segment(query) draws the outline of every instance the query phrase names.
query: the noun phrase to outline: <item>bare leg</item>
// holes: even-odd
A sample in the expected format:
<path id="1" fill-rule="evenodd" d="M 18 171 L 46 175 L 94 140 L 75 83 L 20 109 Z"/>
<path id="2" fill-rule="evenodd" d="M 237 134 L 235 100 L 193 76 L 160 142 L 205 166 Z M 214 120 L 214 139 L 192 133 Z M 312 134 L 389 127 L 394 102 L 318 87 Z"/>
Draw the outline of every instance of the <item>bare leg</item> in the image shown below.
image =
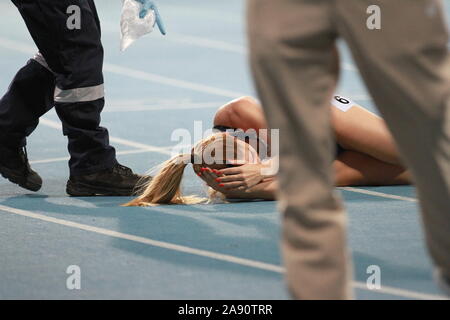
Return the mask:
<path id="1" fill-rule="evenodd" d="M 404 168 L 400 166 L 387 163 L 362 153 L 351 151 L 345 151 L 339 155 L 338 159 L 334 161 L 333 165 L 335 172 L 336 186 L 340 186 L 385 185 L 404 185 L 413 183 L 410 173 Z"/>
<path id="2" fill-rule="evenodd" d="M 395 142 L 385 122 L 382 118 L 359 106 L 355 106 L 344 112 L 336 108 L 332 108 L 332 118 L 333 126 L 338 143 L 345 149 L 360 152 L 371 156 L 384 162 L 399 165 L 403 163 Z"/>

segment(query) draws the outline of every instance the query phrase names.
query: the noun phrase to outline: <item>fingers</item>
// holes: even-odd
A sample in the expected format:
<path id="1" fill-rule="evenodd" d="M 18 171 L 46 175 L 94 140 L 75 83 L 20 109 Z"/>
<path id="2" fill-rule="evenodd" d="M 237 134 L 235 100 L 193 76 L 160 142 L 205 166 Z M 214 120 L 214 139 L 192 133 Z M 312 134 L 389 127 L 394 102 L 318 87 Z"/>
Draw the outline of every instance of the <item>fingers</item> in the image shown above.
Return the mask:
<path id="1" fill-rule="evenodd" d="M 148 11 L 152 9 L 152 4 L 147 2 L 146 0 L 135 0 L 138 2 L 142 4 L 141 10 L 139 14 L 140 18 L 143 19 L 147 16 L 148 12 Z"/>
<path id="2" fill-rule="evenodd" d="M 242 173 L 242 169 L 239 167 L 233 167 L 229 168 L 221 169 L 219 172 L 224 175 L 233 175 Z"/>
<path id="3" fill-rule="evenodd" d="M 198 175 L 207 183 L 207 185 L 218 191 L 222 188 L 222 184 L 217 181 L 218 176 L 217 174 L 218 170 L 213 171 L 212 169 L 208 168 L 201 168 L 201 170 Z"/>
<path id="4" fill-rule="evenodd" d="M 242 192 L 247 192 L 250 188 L 245 180 L 240 181 L 236 181 L 226 182 L 222 181 L 225 177 L 221 175 L 221 171 L 216 170 L 208 168 L 201 168 L 201 170 L 198 174 L 206 183 L 210 187 L 217 191 L 229 196 L 237 195 L 236 194 L 237 191 L 239 195 L 242 195 Z"/>
<path id="5" fill-rule="evenodd" d="M 239 174 L 237 175 L 228 175 L 222 176 L 218 178 L 218 182 L 225 182 L 240 181 L 244 181 L 245 179 L 245 177 L 243 175 Z"/>
<path id="6" fill-rule="evenodd" d="M 239 190 L 247 190 L 246 182 L 242 180 L 243 181 L 237 181 L 225 182 L 221 180 L 226 177 L 217 175 L 221 173 L 217 170 L 215 170 L 208 168 L 202 168 L 199 175 L 207 184 L 207 185 L 220 192 L 226 192 L 229 190 L 238 190 L 239 186 L 241 189 Z"/>
<path id="7" fill-rule="evenodd" d="M 232 190 L 230 189 L 244 188 L 244 190 L 247 186 L 245 182 L 246 181 L 233 181 L 235 182 L 222 183 L 223 188 L 225 189 Z"/>
<path id="8" fill-rule="evenodd" d="M 161 16 L 157 7 L 152 1 L 144 0 L 136 0 L 139 2 L 143 5 L 139 15 L 141 19 L 145 18 L 148 13 L 148 10 L 153 10 L 155 14 L 155 23 L 158 27 L 161 33 L 161 34 L 166 35 L 166 30 Z"/>
<path id="9" fill-rule="evenodd" d="M 213 177 L 209 171 L 210 170 L 203 170 L 203 167 L 200 175 L 203 179 L 209 183 L 216 183 L 216 177 Z"/>
<path id="10" fill-rule="evenodd" d="M 210 171 L 209 170 L 207 174 L 208 174 L 214 179 L 217 184 L 217 186 L 223 190 L 234 190 L 240 187 L 244 190 L 248 187 L 246 179 L 242 175 L 226 176 L 217 176 L 217 173 L 221 173 L 216 170 L 215 174 Z"/>
<path id="11" fill-rule="evenodd" d="M 153 5 L 153 9 L 155 13 L 156 20 L 156 24 L 157 24 L 160 31 L 162 35 L 166 35 L 166 32 L 164 24 L 161 16 L 160 16 L 158 8 L 157 9 L 156 5 Z"/>

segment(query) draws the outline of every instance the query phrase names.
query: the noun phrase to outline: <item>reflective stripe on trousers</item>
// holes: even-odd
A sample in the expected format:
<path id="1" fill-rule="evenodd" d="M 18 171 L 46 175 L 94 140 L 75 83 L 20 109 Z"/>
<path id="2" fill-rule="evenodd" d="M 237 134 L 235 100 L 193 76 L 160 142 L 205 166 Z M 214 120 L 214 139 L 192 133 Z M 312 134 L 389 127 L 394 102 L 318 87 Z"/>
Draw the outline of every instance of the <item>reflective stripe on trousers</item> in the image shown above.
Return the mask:
<path id="1" fill-rule="evenodd" d="M 63 90 L 57 87 L 55 89 L 54 98 L 55 102 L 64 103 L 70 103 L 85 102 L 94 101 L 100 99 L 104 97 L 104 84 L 100 84 L 95 86 Z M 39 51 L 32 59 L 34 60 L 50 71 L 52 71 L 49 67 L 45 59 Z"/>
<path id="2" fill-rule="evenodd" d="M 100 99 L 104 97 L 104 85 L 102 84 L 100 85 L 94 86 L 81 88 L 77 88 L 65 90 L 61 90 L 60 88 L 56 87 L 54 96 L 55 102 L 62 103 L 70 103 L 85 102 L 94 101 Z"/>

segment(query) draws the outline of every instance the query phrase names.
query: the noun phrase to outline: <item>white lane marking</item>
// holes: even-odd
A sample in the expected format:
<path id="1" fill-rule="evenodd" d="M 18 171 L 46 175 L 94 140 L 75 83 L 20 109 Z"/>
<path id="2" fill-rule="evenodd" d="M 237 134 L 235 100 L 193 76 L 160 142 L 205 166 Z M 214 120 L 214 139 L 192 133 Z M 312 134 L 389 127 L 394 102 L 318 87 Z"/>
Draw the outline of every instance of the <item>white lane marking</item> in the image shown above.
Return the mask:
<path id="1" fill-rule="evenodd" d="M 51 163 L 56 162 L 67 161 L 71 159 L 68 157 L 61 157 L 59 158 L 53 158 L 38 160 L 30 161 L 30 164 L 34 164 Z"/>
<path id="2" fill-rule="evenodd" d="M 367 290 L 372 292 L 376 292 L 398 296 L 412 299 L 425 300 L 449 300 L 449 298 L 441 295 L 423 293 L 392 287 L 387 286 L 383 286 L 379 289 L 370 290 L 365 283 L 357 282 L 353 282 L 353 286 L 358 289 Z"/>
<path id="3" fill-rule="evenodd" d="M 177 33 L 170 33 L 167 37 L 167 40 L 170 40 L 174 42 L 207 48 L 220 50 L 239 54 L 244 55 L 248 55 L 248 48 L 244 45 L 235 44 L 223 41 L 214 40 L 207 38 Z M 344 70 L 354 72 L 359 72 L 357 67 L 351 63 L 347 62 L 342 62 L 340 67 Z"/>
<path id="4" fill-rule="evenodd" d="M 244 93 L 227 90 L 205 85 L 187 81 L 177 79 L 146 72 L 130 68 L 108 63 L 104 63 L 104 71 L 140 80 L 157 83 L 184 89 L 225 97 L 234 99 L 241 96 L 247 95 Z"/>
<path id="5" fill-rule="evenodd" d="M 12 40 L 6 38 L 0 37 L 0 46 L 4 48 L 16 51 L 30 56 L 30 58 L 38 51 L 36 47 L 24 42 Z"/>
<path id="6" fill-rule="evenodd" d="M 167 40 L 173 41 L 179 43 L 187 44 L 207 48 L 214 49 L 231 52 L 244 55 L 248 55 L 248 51 L 245 46 L 228 42 L 201 37 L 177 33 L 171 33 L 167 36 Z"/>
<path id="7" fill-rule="evenodd" d="M 151 246 L 189 254 L 240 265 L 281 274 L 285 273 L 285 269 L 281 266 L 233 256 L 189 247 L 152 239 L 123 233 L 107 229 L 101 228 L 66 220 L 51 217 L 26 210 L 18 209 L 2 205 L 0 205 L 0 211 L 27 217 L 60 225 L 90 232 L 121 239 L 137 242 Z M 396 288 L 384 286 L 380 289 L 375 290 L 371 290 L 367 288 L 366 284 L 359 282 L 352 282 L 353 287 L 360 289 L 378 293 L 382 293 L 414 299 L 433 300 L 444 300 L 448 298 L 438 295 L 417 292 Z"/>
<path id="8" fill-rule="evenodd" d="M 168 149 L 167 151 L 167 147 L 158 147 L 150 145 L 140 143 L 132 141 L 129 140 L 110 136 L 110 141 L 115 143 L 124 145 L 142 150 L 150 151 L 159 153 L 167 155 L 172 155 L 172 154 Z M 45 118 L 41 118 L 40 121 L 42 124 L 55 129 L 61 130 L 62 126 L 61 123 Z"/>
<path id="9" fill-rule="evenodd" d="M 38 160 L 30 161 L 30 164 L 41 164 L 59 162 L 66 161 L 70 160 L 70 157 L 62 157 L 58 158 L 53 158 Z M 142 150 L 136 149 L 138 150 L 134 150 L 120 151 L 116 152 L 117 155 L 124 155 L 137 154 L 153 152 L 154 151 L 146 150 Z"/>
<path id="10" fill-rule="evenodd" d="M 228 42 L 214 39 L 191 35 L 183 34 L 181 33 L 171 32 L 161 39 L 161 37 L 153 38 L 152 41 L 171 41 L 176 43 L 187 44 L 192 46 L 196 46 L 204 48 L 213 49 L 234 53 L 242 55 L 248 55 L 248 49 L 245 45 Z M 102 23 L 102 30 L 108 33 L 117 33 L 117 26 L 106 23 Z M 351 63 L 347 62 L 342 62 L 341 66 L 343 70 L 354 72 L 359 72 L 357 67 Z"/>
<path id="11" fill-rule="evenodd" d="M 157 111 L 174 110 L 197 109 L 205 109 L 218 108 L 224 104 L 224 101 L 211 102 L 173 101 L 172 102 L 163 100 L 160 102 L 150 102 L 130 100 L 130 101 L 125 100 L 113 101 L 109 100 L 107 108 L 103 109 L 103 113 L 114 112 L 125 112 L 148 111 Z"/>
<path id="12" fill-rule="evenodd" d="M 368 195 L 379 197 L 391 199 L 395 200 L 399 200 L 411 202 L 418 202 L 418 199 L 409 197 L 395 195 L 378 192 L 374 191 L 357 188 L 351 187 L 341 187 L 337 189 Z"/>
<path id="13" fill-rule="evenodd" d="M 0 205 L 0 210 L 11 213 L 56 224 L 104 235 L 108 236 L 132 241 L 152 246 L 190 254 L 228 262 L 272 272 L 282 273 L 284 269 L 280 266 L 274 265 L 261 262 L 213 252 L 170 243 L 137 236 L 97 227 L 87 225 L 61 219 L 50 217 L 42 214 L 38 214 L 33 212 Z"/>
<path id="14" fill-rule="evenodd" d="M 108 63 L 104 63 L 104 71 L 132 78 L 176 87 L 195 91 L 234 99 L 238 97 L 249 95 L 245 93 L 227 90 L 196 83 L 167 77 L 130 68 Z M 9 49 L 31 55 L 37 51 L 36 47 L 29 45 L 25 43 L 0 37 L 0 46 Z M 343 63 L 343 68 L 350 71 L 356 70 L 355 67 L 347 63 Z M 184 41 L 195 37 L 190 36 L 185 36 Z M 198 43 L 207 43 L 207 41 L 198 39 Z"/>
<path id="15" fill-rule="evenodd" d="M 159 75 L 130 68 L 108 63 L 104 63 L 104 71 L 136 79 L 175 87 L 199 92 L 234 99 L 241 96 L 245 96 L 247 94 L 228 90 L 222 89 L 202 84 L 177 79 Z M 24 53 L 29 55 L 33 55 L 37 51 L 36 47 L 25 44 L 24 43 L 0 37 L 0 46 L 9 49 Z"/>

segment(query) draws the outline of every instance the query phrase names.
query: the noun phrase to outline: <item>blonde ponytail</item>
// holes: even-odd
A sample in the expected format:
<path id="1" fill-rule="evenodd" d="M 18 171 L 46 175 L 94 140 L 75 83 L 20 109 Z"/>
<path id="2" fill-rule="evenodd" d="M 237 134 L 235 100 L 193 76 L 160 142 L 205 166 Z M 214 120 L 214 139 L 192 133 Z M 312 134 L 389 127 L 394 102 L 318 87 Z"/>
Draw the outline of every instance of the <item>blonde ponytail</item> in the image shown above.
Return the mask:
<path id="1" fill-rule="evenodd" d="M 141 195 L 123 206 L 152 206 L 160 204 L 189 204 L 212 203 L 222 203 L 226 202 L 226 196 L 223 194 L 208 187 L 209 198 L 204 198 L 196 196 L 183 196 L 181 193 L 181 183 L 183 174 L 187 164 L 192 163 L 191 157 L 196 157 L 200 163 L 193 164 L 193 168 L 196 173 L 200 172 L 201 167 L 212 167 L 204 162 L 204 151 L 209 146 L 213 152 L 211 152 L 212 158 L 219 157 L 219 161 L 223 163 L 223 160 L 229 157 L 234 160 L 235 154 L 227 155 L 226 151 L 220 155 L 216 155 L 213 147 L 215 146 L 218 150 L 222 150 L 230 144 L 234 147 L 235 140 L 222 133 L 216 133 L 207 138 L 200 141 L 193 147 L 192 154 L 185 154 L 179 155 L 163 163 L 160 167 L 161 168 L 155 177 L 146 185 L 142 187 Z M 226 167 L 223 164 L 216 168 Z M 232 147 L 228 149 L 234 150 Z"/>
<path id="2" fill-rule="evenodd" d="M 183 197 L 181 193 L 181 183 L 184 170 L 189 162 L 191 155 L 186 154 L 177 156 L 163 163 L 159 172 L 143 189 L 142 195 L 128 203 L 127 203 L 122 206 L 151 206 L 159 204 L 199 204 L 207 201 L 207 199 L 194 196 L 189 196 Z"/>

